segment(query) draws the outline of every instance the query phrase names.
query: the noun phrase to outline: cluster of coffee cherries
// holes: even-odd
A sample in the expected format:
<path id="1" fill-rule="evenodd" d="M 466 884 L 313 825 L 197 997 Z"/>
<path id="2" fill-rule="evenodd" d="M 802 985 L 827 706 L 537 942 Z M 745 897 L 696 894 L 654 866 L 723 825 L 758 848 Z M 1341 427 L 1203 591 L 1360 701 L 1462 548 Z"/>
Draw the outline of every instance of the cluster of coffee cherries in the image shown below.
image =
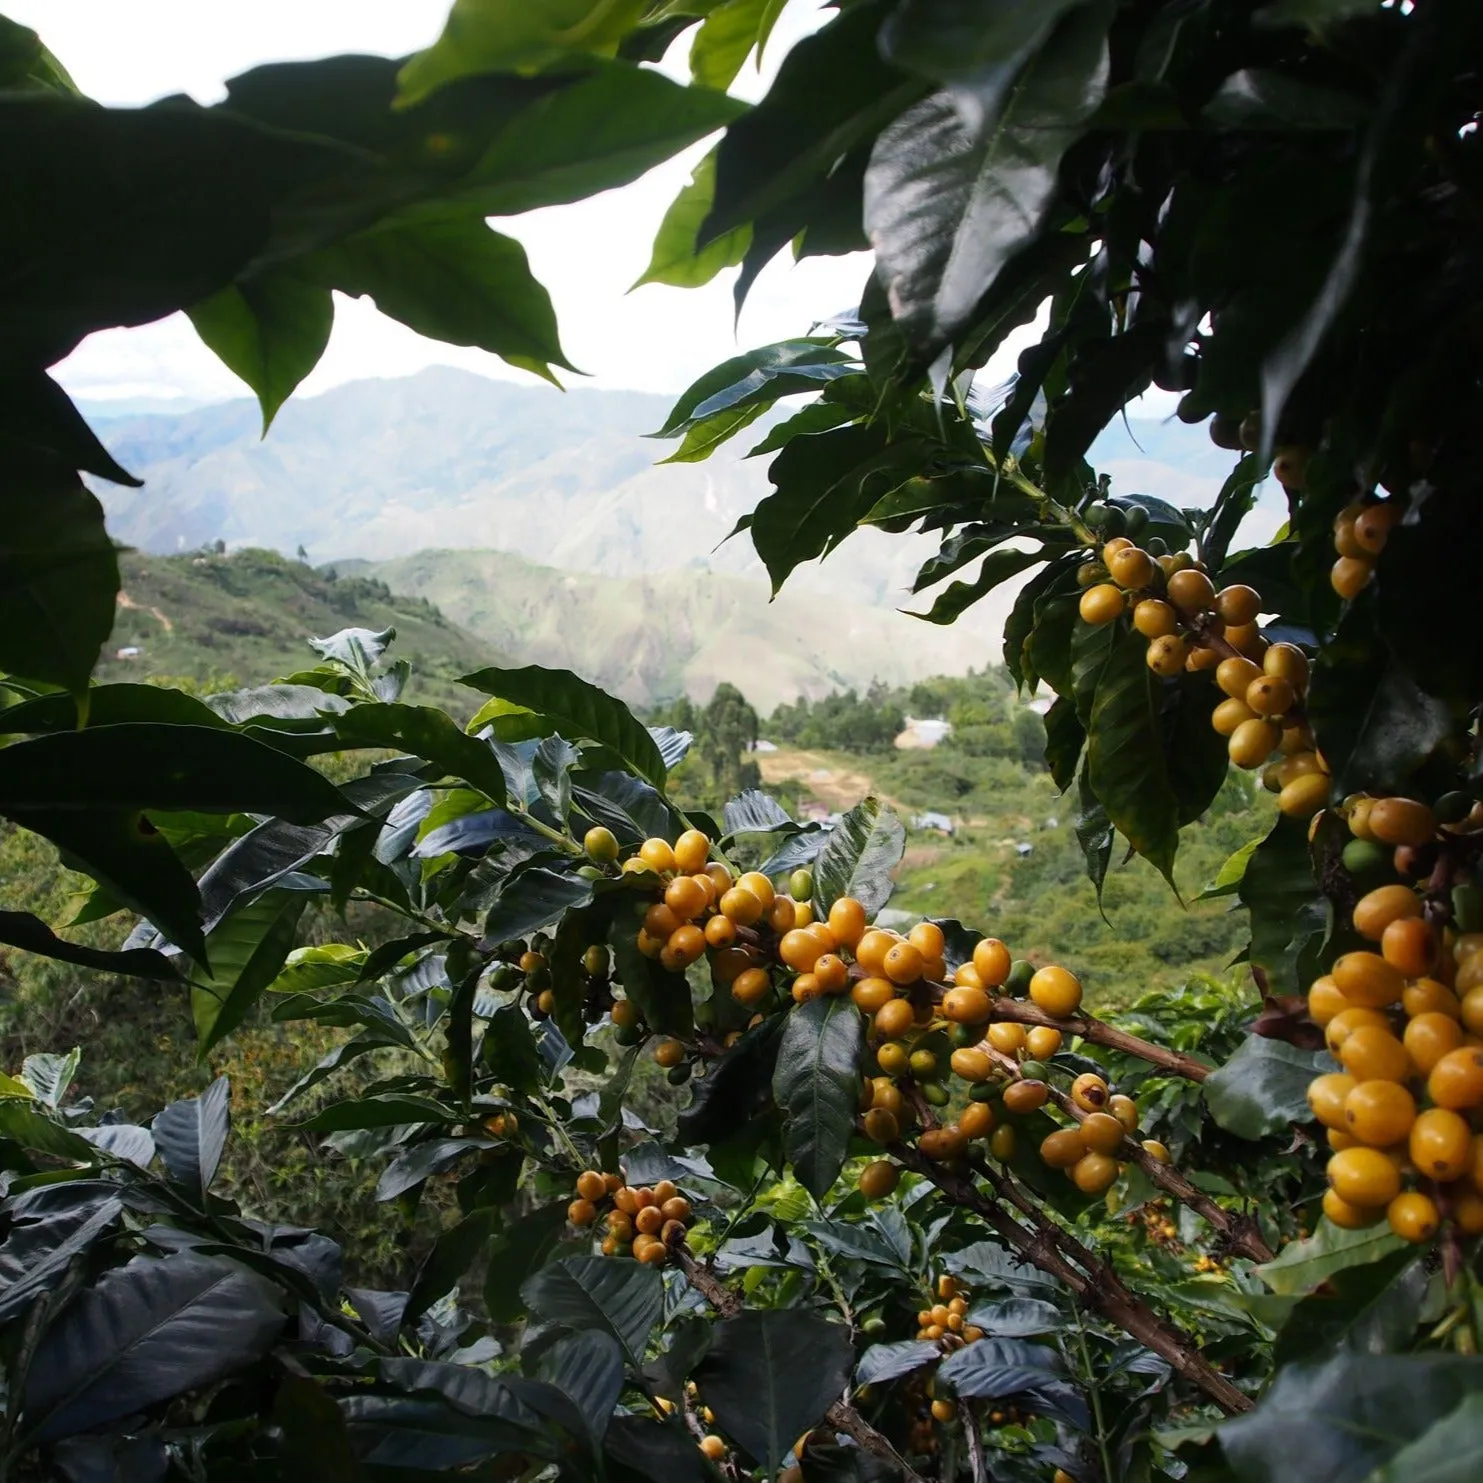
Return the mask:
<path id="1" fill-rule="evenodd" d="M 555 1009 L 555 985 L 549 956 L 553 945 L 549 934 L 538 932 L 528 939 L 514 939 L 498 944 L 493 954 L 497 965 L 490 975 L 489 986 L 495 991 L 524 993 L 526 1010 L 535 1021 L 548 1019 Z M 580 960 L 582 979 L 579 987 L 584 999 L 586 1019 L 591 1023 L 600 1019 L 610 996 L 610 954 L 605 944 L 595 943 L 585 949 Z"/>
<path id="2" fill-rule="evenodd" d="M 1320 1075 L 1309 1086 L 1308 1101 L 1332 1148 L 1323 1211 L 1334 1224 L 1356 1229 L 1388 1218 L 1392 1231 L 1405 1240 L 1424 1243 L 1448 1223 L 1462 1236 L 1483 1234 L 1483 935 L 1479 925 L 1476 887 L 1448 870 L 1446 887 L 1395 879 L 1369 889 L 1352 908 L 1352 928 L 1369 946 L 1345 953 L 1308 989 L 1308 1011 L 1343 1070 Z M 1349 801 L 1349 822 L 1359 844 L 1394 846 L 1395 855 L 1446 851 L 1455 843 L 1428 804 L 1405 798 L 1363 798 Z M 1370 852 L 1351 845 L 1344 852 L 1348 864 L 1373 863 Z"/>
<path id="3" fill-rule="evenodd" d="M 1213 728 L 1226 739 L 1231 762 L 1244 769 L 1256 769 L 1278 755 L 1263 777 L 1285 813 L 1306 819 L 1325 807 L 1329 792 L 1328 772 L 1304 718 L 1309 662 L 1301 648 L 1285 642 L 1269 643 L 1259 630 L 1260 594 L 1250 586 L 1234 583 L 1217 591 L 1207 573 L 1186 553 L 1156 557 L 1119 535 L 1102 546 L 1101 559 L 1083 565 L 1079 616 L 1090 625 L 1110 624 L 1129 612 L 1134 630 L 1148 639 L 1147 664 L 1156 674 L 1169 679 L 1183 672 L 1211 671 L 1225 698 L 1212 713 Z"/>
<path id="4" fill-rule="evenodd" d="M 917 1312 L 918 1331 L 915 1336 L 918 1341 L 937 1342 L 946 1353 L 986 1337 L 983 1329 L 967 1322 L 971 1299 L 971 1289 L 959 1278 L 945 1274 L 937 1278 L 932 1302 Z M 939 1419 L 951 1419 L 950 1415 Z"/>
<path id="5" fill-rule="evenodd" d="M 1333 528 L 1334 547 L 1338 555 L 1331 569 L 1330 580 L 1334 591 L 1347 601 L 1356 597 L 1371 580 L 1376 562 L 1402 512 L 1402 505 L 1394 499 L 1348 506 L 1336 517 Z"/>
<path id="6" fill-rule="evenodd" d="M 600 1248 L 606 1256 L 630 1256 L 646 1265 L 663 1266 L 673 1247 L 683 1240 L 693 1217 L 690 1203 L 670 1180 L 661 1180 L 653 1186 L 634 1187 L 627 1184 L 621 1175 L 586 1169 L 577 1176 L 576 1197 L 568 1207 L 568 1218 L 575 1227 L 590 1228 L 603 1218 L 606 1232 Z"/>

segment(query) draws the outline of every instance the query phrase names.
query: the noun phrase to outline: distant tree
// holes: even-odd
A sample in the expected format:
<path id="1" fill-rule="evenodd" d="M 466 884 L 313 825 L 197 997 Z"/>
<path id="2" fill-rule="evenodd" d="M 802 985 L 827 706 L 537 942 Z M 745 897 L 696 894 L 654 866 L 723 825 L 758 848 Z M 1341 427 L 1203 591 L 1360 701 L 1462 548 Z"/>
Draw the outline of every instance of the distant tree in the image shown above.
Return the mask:
<path id="1" fill-rule="evenodd" d="M 729 798 L 744 789 L 761 785 L 760 772 L 752 755 L 759 733 L 759 719 L 756 711 L 737 688 L 728 682 L 722 682 L 698 718 L 696 749 L 712 792 L 718 798 Z"/>

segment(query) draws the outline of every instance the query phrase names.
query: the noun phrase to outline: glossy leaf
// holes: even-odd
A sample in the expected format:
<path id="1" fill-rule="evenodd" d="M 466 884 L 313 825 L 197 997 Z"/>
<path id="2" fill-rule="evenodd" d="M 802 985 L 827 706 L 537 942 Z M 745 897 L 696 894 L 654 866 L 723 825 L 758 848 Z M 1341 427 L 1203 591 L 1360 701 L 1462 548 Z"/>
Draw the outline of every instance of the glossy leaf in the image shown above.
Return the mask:
<path id="1" fill-rule="evenodd" d="M 567 912 L 588 904 L 593 899 L 593 883 L 581 877 L 538 867 L 524 870 L 508 882 L 494 902 L 485 920 L 485 942 L 491 944 L 521 936 L 548 925 Z"/>
<path id="2" fill-rule="evenodd" d="M 1303 1295 L 1320 1288 L 1341 1273 L 1357 1267 L 1367 1268 L 1406 1248 L 1384 1223 L 1356 1230 L 1342 1228 L 1324 1220 L 1311 1237 L 1288 1243 L 1275 1258 L 1258 1269 L 1259 1274 L 1274 1292 L 1284 1295 Z"/>
<path id="3" fill-rule="evenodd" d="M 279 271 L 251 278 L 225 288 L 190 309 L 190 319 L 202 341 L 257 394 L 263 413 L 263 430 L 265 435 L 280 407 L 319 361 L 329 343 L 334 317 L 333 295 L 326 289 L 307 284 L 290 272 Z"/>
<path id="4" fill-rule="evenodd" d="M 85 689 L 102 645 L 112 630 L 120 579 L 115 549 L 104 528 L 103 508 L 70 468 L 54 455 L 4 439 L 0 441 L 0 475 L 5 487 L 5 513 L 0 525 L 0 669 L 80 693 Z"/>
<path id="5" fill-rule="evenodd" d="M 1091 1421 L 1085 1402 L 1078 1391 L 1064 1380 L 1053 1349 L 1010 1338 L 989 1337 L 958 1350 L 943 1363 L 938 1372 L 938 1380 L 961 1396 L 990 1398 L 1026 1395 L 1036 1410 L 1061 1417 L 1083 1431 Z"/>
<path id="6" fill-rule="evenodd" d="M 515 1091 L 530 1093 L 538 1091 L 544 1081 L 541 1054 L 532 1035 L 529 1020 L 517 1005 L 506 1005 L 495 1012 L 485 1029 L 481 1055 L 485 1066 L 496 1081 Z"/>
<path id="7" fill-rule="evenodd" d="M 308 898 L 302 893 L 273 890 L 226 919 L 206 937 L 210 971 L 198 968 L 191 978 L 191 1009 L 201 1058 L 240 1025 L 281 970 L 295 942 L 298 924 Z"/>
<path id="8" fill-rule="evenodd" d="M 964 332 L 978 304 L 1010 261 L 1038 232 L 1055 194 L 1060 161 L 1100 103 L 1107 87 L 1109 7 L 1099 4 L 1073 13 L 1006 90 L 991 127 L 978 134 L 966 124 L 955 95 L 943 91 L 915 105 L 883 129 L 875 144 L 865 177 L 864 220 L 894 319 L 918 355 L 926 359 Z"/>
<path id="9" fill-rule="evenodd" d="M 855 1371 L 855 1385 L 862 1386 L 899 1378 L 941 1358 L 941 1353 L 937 1345 L 929 1341 L 904 1340 L 896 1342 L 873 1344 L 862 1356 Z"/>
<path id="10" fill-rule="evenodd" d="M 460 78 L 481 73 L 535 69 L 554 61 L 592 54 L 611 54 L 644 9 L 641 0 L 544 0 L 529 5 L 502 3 L 498 0 L 456 0 L 442 33 L 433 45 L 411 57 L 400 72 L 400 103 L 404 106 L 418 102 L 432 92 Z"/>
<path id="11" fill-rule="evenodd" d="M 329 1105 L 305 1119 L 290 1125 L 296 1130 L 326 1132 L 427 1123 L 453 1123 L 459 1119 L 454 1110 L 428 1098 L 409 1095 L 384 1094 L 364 1096 Z"/>
<path id="12" fill-rule="evenodd" d="M 747 789 L 726 804 L 723 813 L 723 826 L 727 836 L 745 833 L 767 833 L 795 825 L 793 819 L 774 798 L 759 789 Z"/>
<path id="13" fill-rule="evenodd" d="M 588 739 L 606 747 L 655 788 L 663 788 L 666 769 L 654 739 L 623 702 L 567 671 L 547 669 L 533 665 L 517 669 L 488 668 L 461 678 L 460 682 L 509 704 L 545 717 L 553 729 L 572 739 Z"/>
<path id="14" fill-rule="evenodd" d="M 549 296 L 531 274 L 523 245 L 490 229 L 479 219 L 462 218 L 383 227 L 322 250 L 304 263 L 302 274 L 327 288 L 372 298 L 379 310 L 419 333 L 452 344 L 475 346 L 551 380 L 551 366 L 573 370 L 563 353 Z"/>
<path id="15" fill-rule="evenodd" d="M 355 706 L 335 719 L 336 733 L 350 745 L 400 748 L 434 763 L 450 777 L 457 778 L 479 790 L 500 806 L 506 802 L 505 779 L 496 756 L 486 743 L 466 734 L 443 712 L 433 708 L 399 704 L 370 704 Z"/>
<path id="16" fill-rule="evenodd" d="M 1218 1433 L 1226 1459 L 1241 1483 L 1280 1483 L 1297 1476 L 1323 1477 L 1327 1483 L 1361 1483 L 1460 1405 L 1483 1383 L 1483 1360 L 1472 1357 L 1432 1354 L 1341 1356 L 1325 1362 L 1290 1365 L 1280 1372 L 1256 1409 L 1221 1426 Z"/>
<path id="17" fill-rule="evenodd" d="M 986 1333 L 1003 1338 L 1026 1338 L 1060 1331 L 1067 1326 L 1066 1317 L 1056 1305 L 1043 1299 L 1024 1297 L 1011 1297 L 979 1305 L 972 1309 L 966 1321 L 984 1329 Z"/>
<path id="18" fill-rule="evenodd" d="M 1202 1092 L 1212 1116 L 1221 1127 L 1244 1138 L 1253 1139 L 1289 1130 L 1295 1122 L 1305 1122 L 1310 1116 L 1306 1095 L 1308 1083 L 1319 1073 L 1334 1066 L 1326 1052 L 1304 1051 L 1284 1041 L 1253 1034 L 1248 1036 L 1232 1058 L 1202 1083 Z"/>
<path id="19" fill-rule="evenodd" d="M 624 1384 L 623 1354 L 616 1339 L 600 1329 L 573 1334 L 561 1339 L 542 1355 L 540 1367 L 541 1377 L 571 1398 L 587 1424 L 594 1439 L 601 1441 Z"/>
<path id="20" fill-rule="evenodd" d="M 98 971 L 167 982 L 178 982 L 181 976 L 178 968 L 167 956 L 152 949 L 132 949 L 124 951 L 111 951 L 93 948 L 58 937 L 41 919 L 27 912 L 0 911 L 0 942 L 25 951 Z"/>
<path id="21" fill-rule="evenodd" d="M 0 749 L 0 811 L 13 816 L 58 805 L 73 809 L 155 809 L 229 813 L 238 811 L 280 815 L 295 823 L 311 823 L 346 810 L 346 801 L 321 774 L 277 750 L 235 732 L 201 726 L 135 723 L 39 736 Z"/>
<path id="22" fill-rule="evenodd" d="M 498 1215 L 494 1206 L 473 1211 L 462 1220 L 441 1233 L 419 1269 L 399 1322 L 413 1322 L 457 1285 L 477 1259 L 489 1250 Z"/>
<path id="23" fill-rule="evenodd" d="M 868 917 L 873 917 L 890 898 L 893 873 L 901 860 L 905 845 L 905 829 L 895 814 L 870 795 L 850 810 L 828 834 L 814 864 L 814 905 L 821 920 L 835 900 L 850 895 L 862 902 Z"/>
<path id="24" fill-rule="evenodd" d="M 774 595 L 796 566 L 829 553 L 859 525 L 887 491 L 909 478 L 924 449 L 913 437 L 893 442 L 884 428 L 865 424 L 853 424 L 828 432 L 794 438 L 769 466 L 768 475 L 774 489 L 753 511 L 750 528 L 752 542 L 768 571 Z"/>
<path id="25" fill-rule="evenodd" d="M 232 1265 L 181 1252 L 156 1261 L 141 1257 L 107 1274 L 78 1296 L 43 1337 L 29 1371 L 22 1405 L 25 1431 L 34 1441 L 53 1441 L 141 1411 L 180 1392 L 202 1388 L 245 1367 L 268 1350 L 285 1324 L 277 1294 L 260 1278 Z"/>
<path id="26" fill-rule="evenodd" d="M 1466 1483 L 1477 1476 L 1483 1465 L 1483 1394 L 1474 1393 L 1468 1396 L 1413 1441 L 1399 1449 L 1387 1463 L 1371 1474 L 1367 1483 Z"/>
<path id="27" fill-rule="evenodd" d="M 1250 960 L 1265 975 L 1270 993 L 1305 994 L 1308 985 L 1299 968 L 1299 958 L 1310 938 L 1324 930 L 1329 908 L 1316 883 L 1305 821 L 1280 815 L 1269 834 L 1251 852 L 1237 890 L 1241 903 L 1250 911 L 1251 931 Z"/>
<path id="28" fill-rule="evenodd" d="M 651 1331 L 660 1318 L 663 1304 L 663 1284 L 656 1268 L 635 1262 L 620 1262 L 600 1257 L 583 1256 L 566 1258 L 542 1269 L 523 1284 L 520 1294 L 534 1315 L 579 1331 L 597 1329 L 616 1338 L 633 1364 L 641 1362 Z"/>
<path id="29" fill-rule="evenodd" d="M 710 1064 L 706 1076 L 697 1084 L 689 1106 L 679 1114 L 679 1135 L 689 1144 L 718 1144 L 734 1136 L 770 1103 L 774 1070 L 784 1026 L 782 1016 L 772 1016 L 742 1035 L 741 1039 Z"/>
<path id="30" fill-rule="evenodd" d="M 1340 1353 L 1375 1354 L 1404 1350 L 1417 1330 L 1431 1277 L 1416 1252 L 1408 1248 L 1362 1266 L 1344 1269 L 1331 1275 L 1318 1291 L 1307 1296 L 1295 1306 L 1280 1329 L 1274 1354 L 1278 1365 Z"/>
<path id="31" fill-rule="evenodd" d="M 59 1284 L 72 1261 L 102 1241 L 123 1216 L 123 1204 L 117 1197 L 109 1196 L 93 1204 L 76 1207 L 33 1222 L 20 1219 L 13 1224 L 4 1243 L 0 1245 L 0 1324 L 7 1324 L 20 1317 L 30 1303 Z"/>
<path id="32" fill-rule="evenodd" d="M 847 997 L 825 996 L 794 1009 L 786 1018 L 773 1077 L 773 1097 L 784 1115 L 784 1149 L 798 1180 L 817 1198 L 822 1199 L 837 1178 L 846 1157 L 858 1107 L 858 1061 L 863 1032 L 859 1012 Z"/>
<path id="33" fill-rule="evenodd" d="M 484 1298 L 491 1317 L 502 1323 L 512 1323 L 523 1317 L 527 1311 L 521 1291 L 527 1278 L 543 1266 L 567 1230 L 567 1201 L 563 1199 L 512 1221 L 506 1220 L 489 1250 L 490 1259 L 485 1278 Z"/>
<path id="34" fill-rule="evenodd" d="M 1116 633 L 1099 670 L 1087 725 L 1086 773 L 1090 787 L 1115 828 L 1168 879 L 1172 879 L 1173 860 L 1177 849 L 1180 806 L 1169 775 L 1160 720 L 1161 681 L 1148 669 L 1145 656 L 1147 645 L 1143 637 L 1130 630 Z"/>
<path id="35" fill-rule="evenodd" d="M 725 269 L 740 262 L 751 242 L 751 226 L 744 224 L 700 247 L 697 234 L 711 209 L 714 195 L 716 163 L 714 150 L 698 164 L 688 183 L 679 192 L 659 225 L 648 266 L 633 288 L 652 283 L 689 288 L 703 286 Z"/>
<path id="36" fill-rule="evenodd" d="M 219 1077 L 199 1097 L 182 1099 L 167 1106 L 153 1120 L 151 1130 L 162 1158 L 173 1179 L 184 1185 L 198 1203 L 202 1202 L 214 1179 L 224 1151 L 230 1120 L 230 1090 L 227 1078 Z"/>
<path id="37" fill-rule="evenodd" d="M 807 1311 L 780 1309 L 768 1311 L 747 1311 L 716 1324 L 710 1348 L 693 1374 L 703 1402 L 715 1412 L 720 1427 L 774 1474 L 800 1434 L 814 1426 L 843 1392 L 848 1382 L 853 1357 L 848 1330 Z"/>

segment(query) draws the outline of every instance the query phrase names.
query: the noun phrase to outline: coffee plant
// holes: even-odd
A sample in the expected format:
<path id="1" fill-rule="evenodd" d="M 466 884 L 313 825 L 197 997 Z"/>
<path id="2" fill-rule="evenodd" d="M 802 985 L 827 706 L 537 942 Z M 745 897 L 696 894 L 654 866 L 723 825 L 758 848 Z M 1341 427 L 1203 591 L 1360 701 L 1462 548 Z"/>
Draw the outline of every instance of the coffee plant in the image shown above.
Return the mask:
<path id="1" fill-rule="evenodd" d="M 336 1157 L 373 1162 L 388 1227 L 440 1206 L 442 1232 L 395 1291 L 354 1286 L 353 1255 L 316 1231 L 267 1223 L 212 1189 L 245 1087 L 220 1080 L 138 1126 L 70 1094 L 78 1055 L 35 1055 L 0 1078 L 0 1476 L 96 1480 L 337 1478 L 937 1480 L 1461 1480 L 1483 1464 L 1483 881 L 1482 655 L 1470 590 L 1480 564 L 1483 11 L 1471 0 L 841 0 L 748 109 L 722 91 L 771 36 L 777 0 L 457 0 L 441 39 L 404 63 L 357 56 L 254 69 L 215 106 L 96 107 L 30 31 L 0 20 L 0 134 L 10 206 L 1 240 L 0 809 L 95 883 L 76 921 L 122 921 L 117 949 L 81 946 L 31 912 L 0 913 L 0 941 L 83 969 L 146 979 L 181 1007 L 204 1061 L 252 1015 L 339 1035 L 268 1112 Z M 91 332 L 181 311 L 273 415 L 327 345 L 335 291 L 366 296 L 411 327 L 553 378 L 565 368 L 553 309 L 517 245 L 485 221 L 609 189 L 721 130 L 659 229 L 648 280 L 696 286 L 737 265 L 739 297 L 774 256 L 874 252 L 857 309 L 717 367 L 684 393 L 660 433 L 696 460 L 795 396 L 758 442 L 771 490 L 741 525 L 777 586 L 863 526 L 940 538 L 915 582 L 936 624 L 1016 578 L 1002 661 L 1022 688 L 1050 691 L 1046 753 L 1099 892 L 1116 854 L 1140 855 L 1171 880 L 1181 830 L 1206 812 L 1234 762 L 1276 794 L 1275 821 L 1209 887 L 1248 915 L 1251 943 L 1232 976 L 1092 1014 L 1074 963 L 1027 961 L 994 934 L 992 901 L 974 923 L 884 916 L 905 830 L 873 797 L 828 824 L 798 821 L 756 789 L 711 814 L 676 807 L 666 781 L 691 742 L 566 671 L 495 666 L 464 678 L 488 700 L 467 717 L 409 703 L 392 633 L 350 630 L 314 642 L 318 662 L 263 686 L 210 696 L 89 679 L 118 598 L 117 558 L 86 476 L 131 483 L 47 371 Z M 1152 387 L 1232 457 L 1229 478 L 1200 509 L 1113 487 L 1086 462 L 1096 435 Z M 310 901 L 396 923 L 376 943 L 297 939 Z M 1287 520 L 1268 545 L 1239 544 L 1263 487 L 1285 500 Z M 1001 386 L 979 373 L 1028 324 L 1033 339 Z M 650 65 L 688 38 L 689 84 Z"/>

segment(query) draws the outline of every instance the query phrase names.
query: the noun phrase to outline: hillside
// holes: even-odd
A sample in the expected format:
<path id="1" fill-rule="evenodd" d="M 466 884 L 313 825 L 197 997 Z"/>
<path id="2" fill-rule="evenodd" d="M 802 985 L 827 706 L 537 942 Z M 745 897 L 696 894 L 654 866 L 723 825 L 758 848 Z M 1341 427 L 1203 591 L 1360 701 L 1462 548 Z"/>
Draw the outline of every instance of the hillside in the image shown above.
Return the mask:
<path id="1" fill-rule="evenodd" d="M 365 578 L 334 578 L 272 552 L 248 549 L 223 556 L 158 557 L 126 552 L 122 557 L 123 586 L 115 628 L 98 670 L 98 678 L 113 681 L 161 676 L 185 678 L 217 689 L 262 683 L 317 662 L 306 641 L 351 626 L 398 630 L 394 652 L 414 665 L 409 697 L 466 711 L 479 702 L 474 693 L 456 684 L 457 676 L 505 658 L 499 650 L 463 631 L 424 600 L 395 595 L 379 582 Z M 119 657 L 124 649 L 138 649 L 137 655 Z"/>
<path id="2" fill-rule="evenodd" d="M 863 689 L 876 679 L 892 685 L 908 683 L 928 671 L 958 673 L 999 660 L 983 619 L 940 630 L 890 609 L 843 602 L 819 592 L 808 579 L 789 584 L 772 604 L 756 582 L 692 567 L 626 579 L 558 571 L 503 552 L 426 550 L 393 561 L 336 563 L 340 572 L 371 575 L 397 591 L 428 599 L 469 632 L 526 662 L 570 667 L 634 704 L 648 705 L 686 695 L 704 702 L 722 680 L 730 680 L 763 713 L 802 694 L 812 699 L 848 687 Z"/>

